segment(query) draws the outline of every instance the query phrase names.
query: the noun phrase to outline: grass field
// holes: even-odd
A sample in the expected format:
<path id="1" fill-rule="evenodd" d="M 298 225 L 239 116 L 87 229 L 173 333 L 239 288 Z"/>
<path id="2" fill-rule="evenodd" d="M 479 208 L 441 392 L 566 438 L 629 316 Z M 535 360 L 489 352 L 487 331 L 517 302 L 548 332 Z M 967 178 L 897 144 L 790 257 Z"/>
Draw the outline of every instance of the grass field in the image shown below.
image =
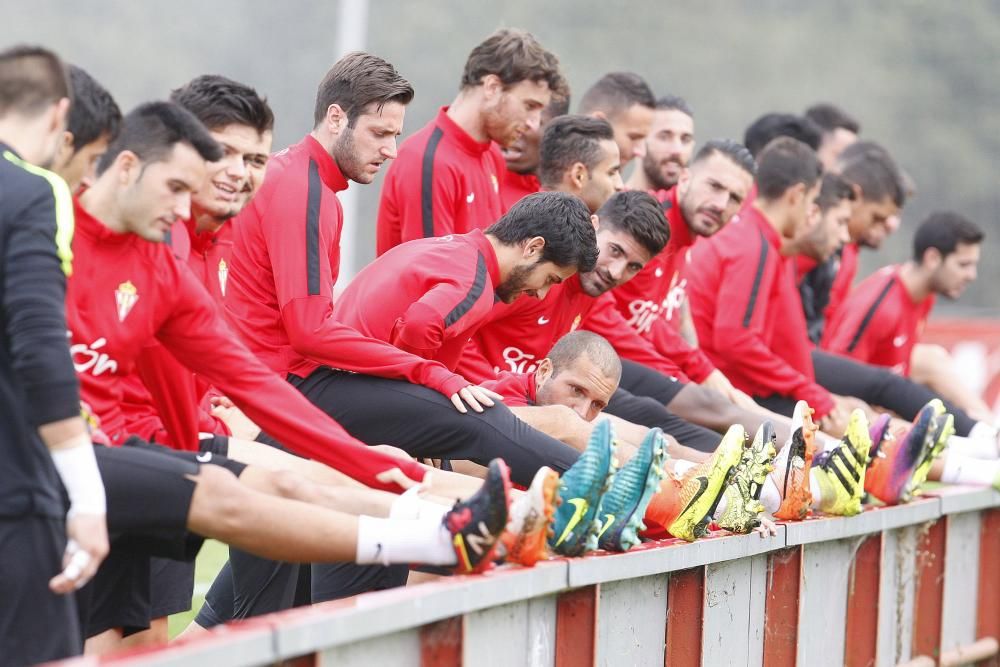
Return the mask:
<path id="1" fill-rule="evenodd" d="M 169 632 L 171 639 L 179 634 L 197 614 L 203 604 L 205 595 L 216 575 L 228 558 L 228 546 L 214 540 L 206 540 L 197 558 L 194 594 L 191 611 L 185 613 L 175 614 L 169 618 Z"/>

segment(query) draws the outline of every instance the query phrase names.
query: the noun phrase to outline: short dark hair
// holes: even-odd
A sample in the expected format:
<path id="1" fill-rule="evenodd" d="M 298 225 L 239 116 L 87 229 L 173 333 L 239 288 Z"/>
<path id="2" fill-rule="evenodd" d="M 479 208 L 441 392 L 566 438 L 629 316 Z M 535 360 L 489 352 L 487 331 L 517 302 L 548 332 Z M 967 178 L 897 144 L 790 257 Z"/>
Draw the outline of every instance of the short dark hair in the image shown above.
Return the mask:
<path id="1" fill-rule="evenodd" d="M 327 109 L 333 104 L 338 104 L 347 115 L 349 126 L 353 127 L 358 117 L 374 104 L 379 112 L 386 103 L 396 102 L 406 106 L 413 99 L 414 90 L 410 83 L 399 74 L 394 66 L 380 57 L 363 52 L 351 52 L 340 58 L 326 74 L 318 87 L 314 116 L 314 126 L 318 126 L 326 116 Z"/>
<path id="2" fill-rule="evenodd" d="M 759 195 L 762 199 L 771 200 L 779 198 L 790 188 L 800 183 L 811 189 L 822 175 L 822 166 L 815 151 L 809 145 L 790 137 L 778 137 L 766 146 L 758 156 L 756 181 Z"/>
<path id="3" fill-rule="evenodd" d="M 553 93 L 558 92 L 568 97 L 568 85 L 561 73 L 558 58 L 542 46 L 533 34 L 524 30 L 512 28 L 504 28 L 496 31 L 475 47 L 468 57 L 462 74 L 461 88 L 481 86 L 483 77 L 491 74 L 497 76 L 506 88 L 523 81 L 545 82 Z"/>
<path id="4" fill-rule="evenodd" d="M 69 112 L 67 129 L 72 135 L 74 153 L 107 134 L 109 142 L 116 138 L 120 130 L 122 119 L 122 114 L 118 105 L 110 93 L 83 69 L 74 65 L 69 65 L 69 72 L 73 101 Z"/>
<path id="5" fill-rule="evenodd" d="M 768 113 L 758 118 L 746 129 L 744 137 L 744 144 L 751 153 L 756 157 L 770 142 L 779 137 L 790 137 L 804 143 L 814 150 L 819 148 L 822 137 L 822 129 L 806 117 L 788 113 Z"/>
<path id="6" fill-rule="evenodd" d="M 818 103 L 805 110 L 804 116 L 828 133 L 838 129 L 844 129 L 856 134 L 860 133 L 860 123 L 853 117 L 840 108 L 830 103 Z"/>
<path id="7" fill-rule="evenodd" d="M 607 227 L 616 231 L 624 232 L 633 238 L 653 256 L 659 254 L 670 240 L 670 229 L 665 220 L 662 207 L 652 196 L 643 191 L 624 191 L 616 193 L 605 202 L 597 212 L 600 228 Z"/>
<path id="8" fill-rule="evenodd" d="M 658 110 L 674 110 L 679 111 L 692 118 L 694 118 L 693 110 L 685 99 L 677 95 L 668 94 L 657 99 L 654 107 Z"/>
<path id="9" fill-rule="evenodd" d="M 492 235 L 505 245 L 516 245 L 538 236 L 545 238 L 545 245 L 540 261 L 549 261 L 561 267 L 574 267 L 581 272 L 591 271 L 595 265 L 598 253 L 594 228 L 591 222 L 590 213 L 583 201 L 572 195 L 559 192 L 541 192 L 526 196 L 515 204 L 495 223 L 486 229 L 486 233 Z"/>
<path id="10" fill-rule="evenodd" d="M 728 158 L 735 164 L 750 175 L 755 176 L 757 168 L 754 157 L 747 148 L 738 142 L 728 139 L 712 139 L 704 144 L 695 155 L 690 164 L 693 165 L 709 158 L 713 155 L 718 154 Z"/>
<path id="11" fill-rule="evenodd" d="M 582 162 L 589 170 L 594 168 L 602 156 L 599 143 L 605 140 L 614 141 L 614 134 L 611 126 L 606 120 L 580 115 L 564 115 L 553 119 L 544 130 L 540 146 L 540 154 L 538 172 L 539 182 L 544 187 L 553 189 L 560 183 L 565 172 L 575 163 Z"/>
<path id="12" fill-rule="evenodd" d="M 135 154 L 144 163 L 156 162 L 167 158 L 176 144 L 185 143 L 191 146 L 205 161 L 212 162 L 222 159 L 223 150 L 200 121 L 190 112 L 175 103 L 159 101 L 142 104 L 124 117 L 121 131 L 97 164 L 97 174 L 101 175 L 114 161 L 121 152 L 127 150 Z"/>
<path id="13" fill-rule="evenodd" d="M 849 182 L 860 187 L 864 198 L 873 201 L 880 201 L 888 197 L 892 199 L 898 207 L 902 207 L 906 199 L 906 182 L 902 172 L 888 151 L 879 144 L 869 141 L 858 141 L 845 148 L 838 159 L 837 168 L 839 173 Z"/>
<path id="14" fill-rule="evenodd" d="M 655 108 L 656 102 L 653 92 L 643 78 L 637 74 L 629 72 L 613 72 L 605 75 L 592 85 L 584 94 L 581 100 L 579 113 L 586 114 L 599 110 L 609 117 L 614 116 L 626 111 L 634 105 L 640 105 L 651 109 Z"/>
<path id="15" fill-rule="evenodd" d="M 843 177 L 835 173 L 825 173 L 823 176 L 820 191 L 816 201 L 822 213 L 824 213 L 837 205 L 843 200 L 854 201 L 855 195 L 852 187 Z"/>
<path id="16" fill-rule="evenodd" d="M 274 129 L 274 115 L 265 98 L 263 98 L 251 87 L 220 75 L 201 75 L 171 92 L 170 100 L 194 114 L 209 130 L 219 130 L 229 125 L 235 124 L 248 126 L 254 129 L 260 134 Z"/>
<path id="17" fill-rule="evenodd" d="M 561 337 L 546 355 L 552 364 L 552 373 L 553 377 L 558 375 L 563 371 L 573 366 L 576 361 L 585 355 L 608 377 L 619 381 L 622 373 L 622 363 L 613 346 L 603 337 L 593 332 L 582 330 L 575 330 Z"/>
<path id="18" fill-rule="evenodd" d="M 922 262 L 926 251 L 931 248 L 936 248 L 944 258 L 954 252 L 959 244 L 980 244 L 984 238 L 984 232 L 979 226 L 957 213 L 951 212 L 935 212 L 930 215 L 918 228 L 914 237 L 913 245 L 914 259 L 918 264 Z"/>
<path id="19" fill-rule="evenodd" d="M 54 52 L 39 46 L 19 45 L 0 51 L 0 117 L 15 112 L 24 115 L 38 114 L 46 108 L 64 98 L 72 98 L 67 70 L 62 60 Z"/>

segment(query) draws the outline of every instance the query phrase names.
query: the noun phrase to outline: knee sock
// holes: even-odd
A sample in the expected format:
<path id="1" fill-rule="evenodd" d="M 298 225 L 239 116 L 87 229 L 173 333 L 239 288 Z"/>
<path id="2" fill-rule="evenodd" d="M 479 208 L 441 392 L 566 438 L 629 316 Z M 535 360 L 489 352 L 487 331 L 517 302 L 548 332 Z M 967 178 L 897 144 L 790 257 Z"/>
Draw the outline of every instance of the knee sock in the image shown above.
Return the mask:
<path id="1" fill-rule="evenodd" d="M 413 563 L 432 565 L 454 565 L 457 561 L 451 542 L 451 535 L 441 522 L 429 520 L 416 520 L 384 519 L 365 516 L 358 516 L 356 564 L 379 564 L 383 565 Z"/>
<path id="2" fill-rule="evenodd" d="M 1000 486 L 1000 461 L 988 461 L 969 457 L 949 452 L 946 456 L 941 477 L 941 482 L 953 484 L 964 484 L 980 486 Z"/>

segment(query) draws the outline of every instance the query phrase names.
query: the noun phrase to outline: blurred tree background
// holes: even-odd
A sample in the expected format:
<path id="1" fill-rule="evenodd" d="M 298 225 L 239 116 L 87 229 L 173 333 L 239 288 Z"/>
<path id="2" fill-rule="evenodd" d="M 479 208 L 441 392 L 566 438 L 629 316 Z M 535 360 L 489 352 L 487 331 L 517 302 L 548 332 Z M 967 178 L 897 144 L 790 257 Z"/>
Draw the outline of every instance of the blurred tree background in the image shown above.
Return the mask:
<path id="1" fill-rule="evenodd" d="M 864 251 L 862 271 L 907 258 L 914 228 L 930 211 L 947 207 L 963 212 L 988 230 L 978 281 L 959 304 L 941 306 L 939 312 L 1000 316 L 1000 264 L 993 259 L 1000 246 L 1000 79 L 1000 0 L 969 0 L 958 3 L 917 0 L 885 2 L 762 0 L 742 2 L 715 0 L 634 0 L 628 3 L 569 0 L 484 2 L 373 0 L 369 10 L 367 49 L 392 61 L 418 92 L 408 114 L 404 136 L 417 129 L 454 97 L 465 58 L 472 47 L 495 28 L 509 26 L 527 28 L 560 57 L 576 98 L 602 73 L 632 69 L 645 77 L 658 95 L 670 92 L 684 96 L 694 106 L 698 140 L 724 136 L 739 138 L 750 121 L 769 110 L 799 112 L 818 100 L 837 103 L 861 120 L 863 136 L 886 145 L 915 179 L 920 190 L 904 211 L 904 225 L 880 252 Z M 0 1 L 4 45 L 28 41 L 48 45 L 104 82 L 125 110 L 144 100 L 165 97 L 170 89 L 201 73 L 220 73 L 250 84 L 269 97 L 277 115 L 275 150 L 297 141 L 310 127 L 316 85 L 336 56 L 337 1 L 175 0 L 164 3 L 92 0 L 75 4 L 57 0 Z M 355 258 L 362 265 L 374 256 L 374 228 L 379 186 L 360 187 Z"/>

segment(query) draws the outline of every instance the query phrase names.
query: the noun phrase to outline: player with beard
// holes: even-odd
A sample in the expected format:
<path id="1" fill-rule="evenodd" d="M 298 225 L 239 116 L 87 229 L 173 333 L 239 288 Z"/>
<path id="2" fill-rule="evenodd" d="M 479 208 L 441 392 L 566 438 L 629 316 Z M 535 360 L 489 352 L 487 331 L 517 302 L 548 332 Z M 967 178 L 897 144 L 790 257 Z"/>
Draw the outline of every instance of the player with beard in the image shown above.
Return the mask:
<path id="1" fill-rule="evenodd" d="M 623 170 L 634 158 L 642 158 L 646 151 L 645 141 L 650 132 L 653 119 L 656 102 L 651 89 L 642 77 L 632 72 L 614 72 L 605 75 L 591 86 L 582 96 L 578 113 L 606 120 L 610 123 L 614 131 L 614 138 L 619 150 L 620 165 Z"/>
<path id="2" fill-rule="evenodd" d="M 654 193 L 668 190 L 677 185 L 692 156 L 695 144 L 693 110 L 683 98 L 673 95 L 668 95 L 657 99 L 650 132 L 645 141 L 645 152 L 640 165 L 633 173 L 626 184 L 631 189 L 642 190 Z"/>
<path id="3" fill-rule="evenodd" d="M 687 302 L 685 295 L 686 282 L 681 279 L 681 272 L 697 239 L 709 237 L 720 231 L 741 208 L 751 188 L 755 168 L 752 156 L 741 144 L 727 140 L 712 140 L 700 150 L 673 190 L 658 193 L 672 237 L 666 249 L 654 258 L 632 280 L 612 291 L 619 311 L 633 329 L 650 340 L 661 354 L 675 362 L 691 380 L 717 391 L 745 409 L 757 409 L 750 398 L 734 388 L 702 351 L 688 343 L 681 334 Z M 623 387 L 633 392 L 666 400 L 670 395 L 669 390 L 655 390 L 656 378 L 627 364 Z"/>
<path id="4" fill-rule="evenodd" d="M 539 130 L 543 110 L 550 104 L 553 93 L 561 94 L 566 88 L 556 57 L 544 49 L 531 33 L 514 29 L 500 29 L 473 49 L 465 65 L 459 93 L 451 105 L 442 108 L 434 119 L 404 142 L 395 161 L 388 169 L 381 195 L 377 225 L 377 256 L 400 243 L 415 239 L 484 229 L 500 218 L 505 208 L 500 195 L 500 187 L 506 168 L 500 148 L 508 146 L 526 132 Z"/>
<path id="5" fill-rule="evenodd" d="M 500 184 L 500 193 L 505 211 L 522 198 L 539 191 L 540 185 L 537 175 L 541 138 L 545 129 L 554 118 L 568 114 L 570 103 L 569 91 L 567 86 L 564 91 L 553 91 L 552 100 L 542 113 L 540 125 L 537 129 L 530 128 L 508 146 L 501 149 L 507 168 Z"/>

